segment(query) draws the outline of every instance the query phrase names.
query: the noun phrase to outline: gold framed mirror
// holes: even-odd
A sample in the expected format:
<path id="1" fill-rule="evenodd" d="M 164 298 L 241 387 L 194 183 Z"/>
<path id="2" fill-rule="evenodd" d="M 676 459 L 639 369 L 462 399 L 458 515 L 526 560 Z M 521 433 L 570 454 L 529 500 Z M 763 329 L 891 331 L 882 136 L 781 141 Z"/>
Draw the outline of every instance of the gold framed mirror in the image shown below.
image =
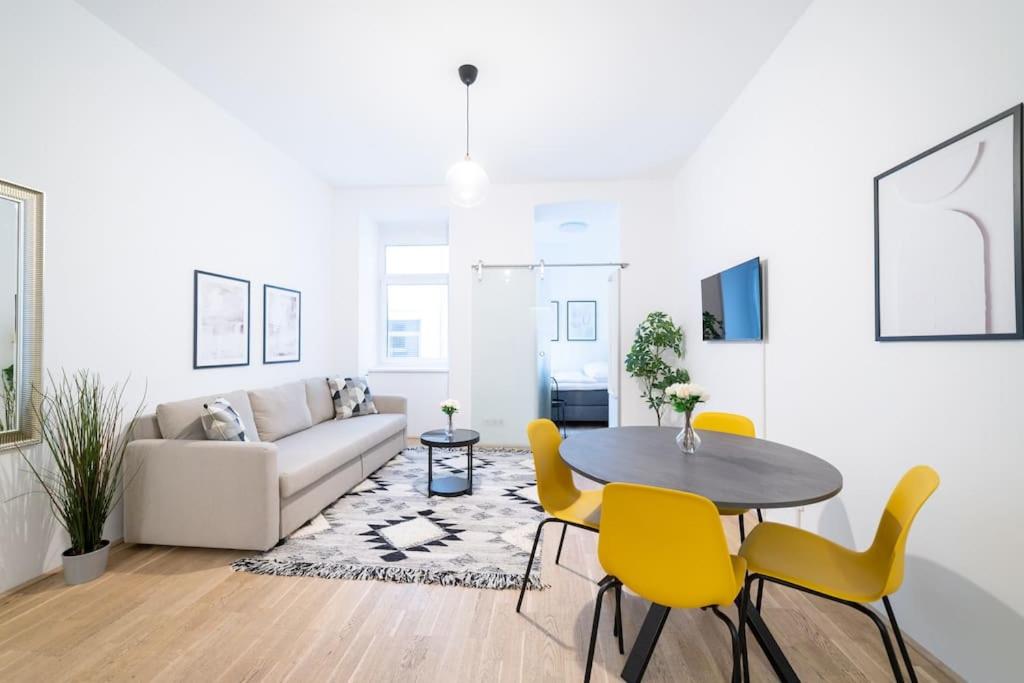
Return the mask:
<path id="1" fill-rule="evenodd" d="M 44 218 L 43 196 L 41 192 L 0 180 L 0 450 L 39 443 L 40 431 L 34 408 L 38 408 L 42 383 L 42 326 Z"/>

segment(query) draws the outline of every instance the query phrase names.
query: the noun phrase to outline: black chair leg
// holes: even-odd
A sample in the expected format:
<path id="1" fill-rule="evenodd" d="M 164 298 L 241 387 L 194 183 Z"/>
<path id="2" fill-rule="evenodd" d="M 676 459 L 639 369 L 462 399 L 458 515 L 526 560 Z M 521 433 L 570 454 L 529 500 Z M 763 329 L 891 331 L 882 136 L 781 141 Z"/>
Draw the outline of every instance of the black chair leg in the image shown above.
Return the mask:
<path id="1" fill-rule="evenodd" d="M 739 528 L 741 543 L 745 540 L 745 531 L 744 514 L 739 514 L 738 519 Z"/>
<path id="2" fill-rule="evenodd" d="M 757 594 L 755 604 L 755 609 L 760 613 L 762 602 L 763 593 L 764 585 L 764 579 L 758 579 L 758 583 Z"/>
<path id="3" fill-rule="evenodd" d="M 711 606 L 712 612 L 727 625 L 730 635 L 733 664 L 733 668 L 731 678 L 732 683 L 740 683 L 742 667 L 738 634 L 736 628 L 730 619 L 715 606 Z"/>
<path id="4" fill-rule="evenodd" d="M 536 553 L 543 528 L 545 524 L 556 520 L 552 518 L 547 518 L 539 523 L 526 569 L 524 575 L 520 593 L 517 604 L 516 611 L 519 614 L 524 599 L 526 588 Z"/>
<path id="5" fill-rule="evenodd" d="M 883 600 L 891 626 L 910 679 L 914 683 L 918 683 L 918 679 L 907 648 L 896 620 L 894 612 L 887 595 Z"/>
<path id="6" fill-rule="evenodd" d="M 739 614 L 739 627 L 738 638 L 741 655 L 742 665 L 742 675 L 744 683 L 749 683 L 750 679 L 749 664 L 749 660 L 746 639 L 747 611 L 749 607 L 750 590 L 755 577 L 748 576 L 745 580 L 741 590 Z"/>
<path id="7" fill-rule="evenodd" d="M 560 559 L 567 529 L 569 524 L 563 524 L 558 549 L 556 555 L 555 563 L 557 566 L 560 562 Z"/>
<path id="8" fill-rule="evenodd" d="M 900 665 L 895 653 L 891 640 L 888 634 L 888 630 L 885 625 L 876 613 L 872 610 L 857 603 L 841 601 L 866 615 L 874 622 L 880 633 L 896 682 L 901 683 L 904 681 Z"/>
<path id="9" fill-rule="evenodd" d="M 600 616 L 605 592 L 616 585 L 615 581 L 603 583 L 599 589 L 596 599 L 591 635 L 586 665 L 584 683 L 589 683 L 591 676 L 594 655 L 599 627 Z"/>
<path id="10" fill-rule="evenodd" d="M 615 586 L 615 612 L 614 623 L 615 621 L 614 634 L 618 640 L 618 645 L 620 654 L 625 654 L 624 647 L 624 639 L 621 615 L 621 604 L 622 586 L 621 582 L 616 581 Z"/>
<path id="11" fill-rule="evenodd" d="M 756 511 L 759 524 L 764 522 L 762 510 L 758 508 Z"/>

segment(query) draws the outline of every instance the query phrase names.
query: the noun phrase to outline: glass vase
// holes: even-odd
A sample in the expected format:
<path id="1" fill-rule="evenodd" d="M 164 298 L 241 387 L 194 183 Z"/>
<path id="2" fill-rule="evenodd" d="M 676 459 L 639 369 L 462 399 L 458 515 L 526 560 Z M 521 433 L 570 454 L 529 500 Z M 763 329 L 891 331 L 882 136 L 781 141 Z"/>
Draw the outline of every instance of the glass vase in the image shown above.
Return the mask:
<path id="1" fill-rule="evenodd" d="M 450 438 L 454 436 L 453 419 L 453 414 L 447 414 L 447 427 L 445 432 L 446 436 Z"/>
<path id="2" fill-rule="evenodd" d="M 692 410 L 685 412 L 685 424 L 675 438 L 676 443 L 680 450 L 685 454 L 694 454 L 700 446 L 700 438 L 692 426 Z"/>

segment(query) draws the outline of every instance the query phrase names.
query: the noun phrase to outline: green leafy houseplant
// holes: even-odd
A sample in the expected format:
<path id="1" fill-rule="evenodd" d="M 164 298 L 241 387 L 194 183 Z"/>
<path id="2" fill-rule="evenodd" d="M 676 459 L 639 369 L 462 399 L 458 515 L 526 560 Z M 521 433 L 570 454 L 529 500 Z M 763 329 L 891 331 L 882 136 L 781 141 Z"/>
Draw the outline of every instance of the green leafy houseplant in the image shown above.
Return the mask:
<path id="1" fill-rule="evenodd" d="M 122 462 L 129 438 L 128 427 L 142 411 L 142 401 L 126 423 L 123 407 L 126 383 L 105 387 L 98 375 L 83 370 L 71 375 L 62 372 L 59 378 L 49 373 L 49 390 L 40 394 L 40 405 L 34 409 L 40 425 L 43 442 L 53 456 L 53 468 L 38 467 L 23 451 L 21 455 L 48 498 L 57 521 L 69 534 L 71 546 L 65 555 L 81 555 L 98 550 L 107 543 L 102 538 L 104 524 L 122 496 Z"/>
<path id="2" fill-rule="evenodd" d="M 634 341 L 625 359 L 625 367 L 628 374 L 638 380 L 641 386 L 641 396 L 655 413 L 658 425 L 661 425 L 664 409 L 669 402 L 664 390 L 670 385 L 689 382 L 689 375 L 687 371 L 674 365 L 685 356 L 685 338 L 682 329 L 674 323 L 671 317 L 659 310 L 649 314 L 636 330 Z"/>

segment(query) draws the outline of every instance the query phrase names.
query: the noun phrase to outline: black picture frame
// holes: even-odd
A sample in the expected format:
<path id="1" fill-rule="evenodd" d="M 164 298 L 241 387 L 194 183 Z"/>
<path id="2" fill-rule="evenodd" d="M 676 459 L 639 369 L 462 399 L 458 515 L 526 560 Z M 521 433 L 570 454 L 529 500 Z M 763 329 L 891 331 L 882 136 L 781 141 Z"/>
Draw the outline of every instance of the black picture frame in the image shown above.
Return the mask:
<path id="1" fill-rule="evenodd" d="M 554 305 L 555 322 L 554 329 L 554 336 L 548 341 L 555 342 L 560 341 L 560 302 L 557 300 L 550 300 L 550 303 Z"/>
<path id="2" fill-rule="evenodd" d="M 1024 339 L 1024 228 L 1022 224 L 1022 197 L 1024 193 L 1022 166 L 1022 146 L 1024 139 L 1022 128 L 1024 120 L 1024 103 L 1020 103 L 940 143 L 878 175 L 874 179 L 874 234 L 875 342 L 904 341 L 947 341 Z M 975 334 L 898 335 L 883 335 L 881 325 L 881 309 L 880 224 L 879 185 L 885 178 L 935 153 L 1008 117 L 1013 119 L 1012 179 L 1013 195 L 1013 245 L 1016 328 L 1014 332 Z"/>
<path id="3" fill-rule="evenodd" d="M 594 300 L 568 300 L 566 303 L 566 322 L 567 328 L 566 341 L 597 341 L 597 302 Z M 592 308 L 593 329 L 592 336 L 574 336 L 571 325 L 572 315 L 572 309 L 578 306 L 588 306 Z"/>
<path id="4" fill-rule="evenodd" d="M 296 363 L 301 361 L 302 339 L 302 291 L 275 285 L 264 284 L 263 289 L 263 364 L 270 364 Z M 267 328 L 268 320 L 267 313 L 268 309 L 267 304 L 267 297 L 269 290 L 275 290 L 282 291 L 297 295 L 298 303 L 298 330 L 297 335 L 298 339 L 297 356 L 293 359 L 268 360 L 267 355 Z"/>
<path id="5" fill-rule="evenodd" d="M 193 369 L 206 369 L 249 366 L 251 358 L 251 281 L 241 278 L 195 269 L 193 280 Z M 246 340 L 245 361 L 237 363 L 200 364 L 199 359 L 199 289 L 201 277 L 217 278 L 237 282 L 244 283 L 246 288 L 245 336 Z"/>

